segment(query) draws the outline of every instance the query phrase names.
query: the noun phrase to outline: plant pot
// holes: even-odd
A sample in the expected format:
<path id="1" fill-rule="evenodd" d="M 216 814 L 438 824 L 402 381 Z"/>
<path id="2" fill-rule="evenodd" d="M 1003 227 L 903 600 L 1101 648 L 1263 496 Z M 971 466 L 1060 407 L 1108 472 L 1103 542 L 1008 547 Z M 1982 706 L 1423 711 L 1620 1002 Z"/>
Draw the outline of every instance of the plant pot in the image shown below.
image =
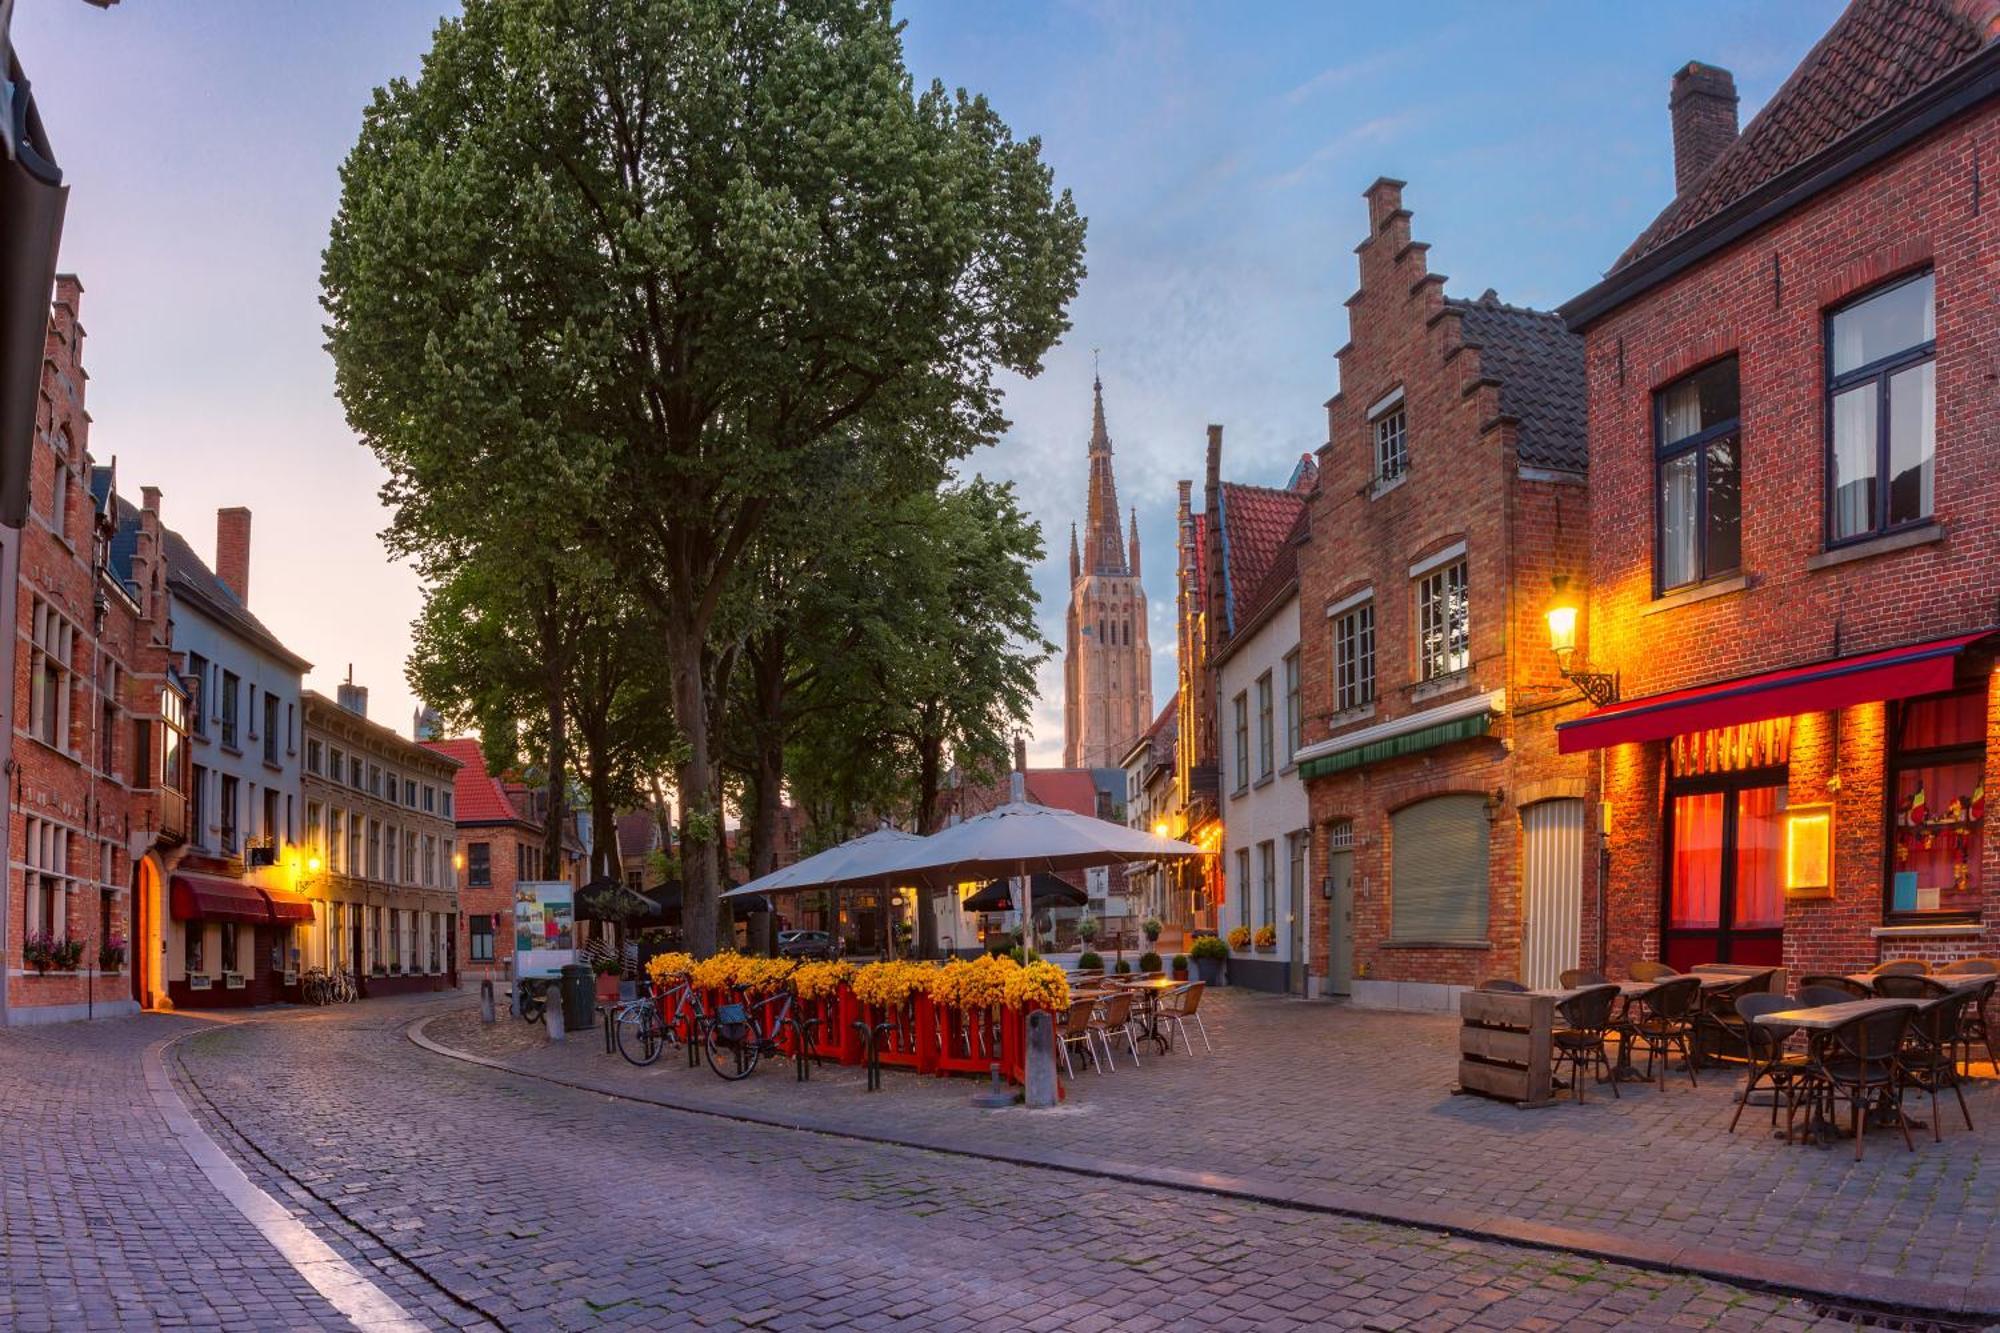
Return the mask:
<path id="1" fill-rule="evenodd" d="M 596 999 L 602 1003 L 615 1003 L 620 999 L 619 978 L 614 974 L 600 975 L 596 978 Z"/>
<path id="2" fill-rule="evenodd" d="M 1196 958 L 1191 961 L 1200 980 L 1209 985 L 1221 984 L 1223 972 L 1223 960 L 1211 958 Z"/>

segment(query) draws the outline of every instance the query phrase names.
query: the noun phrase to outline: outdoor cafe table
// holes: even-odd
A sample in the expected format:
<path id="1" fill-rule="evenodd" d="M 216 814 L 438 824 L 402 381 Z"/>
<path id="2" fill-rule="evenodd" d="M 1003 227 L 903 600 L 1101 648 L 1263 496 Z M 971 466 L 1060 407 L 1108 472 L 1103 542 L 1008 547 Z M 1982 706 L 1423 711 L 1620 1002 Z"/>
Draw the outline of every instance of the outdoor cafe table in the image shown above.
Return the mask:
<path id="1" fill-rule="evenodd" d="M 1165 993 L 1178 989 L 1187 983 L 1164 978 L 1156 978 L 1139 981 L 1119 980 L 1114 978 L 1111 983 L 1118 988 L 1132 992 L 1144 1002 L 1143 1008 L 1146 1024 L 1146 1036 L 1158 1045 L 1163 1055 L 1171 1048 L 1171 1039 L 1160 1030 L 1158 1000 Z"/>
<path id="2" fill-rule="evenodd" d="M 1815 1041 L 1852 1019 L 1899 1007 L 1922 1008 L 1926 1002 L 1906 999 L 1876 998 L 1850 1001 L 1814 1007 L 1786 1010 L 1759 1015 L 1755 1021 L 1763 1026 L 1808 1032 Z M 1808 1140 L 1829 1135 L 1835 1138 L 1841 1137 L 1837 1124 L 1813 1122 L 1806 1127 Z M 1913 1119 L 1908 1122 L 1914 1128 L 1923 1128 L 1923 1123 Z"/>
<path id="3" fill-rule="evenodd" d="M 1677 975 L 1646 981 L 1627 979 L 1602 984 L 1615 984 L 1619 988 L 1621 1002 L 1626 1005 L 1648 994 L 1664 982 L 1683 979 Z M 1617 1058 L 1610 1076 L 1620 1082 L 1644 1081 L 1631 1064 L 1631 1043 L 1620 1037 Z M 1698 978 L 1703 993 L 1722 989 L 1741 983 L 1745 976 L 1736 974 L 1704 973 L 1681 974 Z M 1558 1005 L 1594 986 L 1536 989 L 1528 993 L 1553 997 Z"/>
<path id="4" fill-rule="evenodd" d="M 1997 978 L 1992 974 L 1949 974 L 1945 975 L 1927 975 L 1926 979 L 1940 984 L 1952 991 L 1966 991 L 1975 990 Z M 1847 979 L 1872 988 L 1875 981 L 1880 974 L 1857 973 L 1847 975 Z"/>

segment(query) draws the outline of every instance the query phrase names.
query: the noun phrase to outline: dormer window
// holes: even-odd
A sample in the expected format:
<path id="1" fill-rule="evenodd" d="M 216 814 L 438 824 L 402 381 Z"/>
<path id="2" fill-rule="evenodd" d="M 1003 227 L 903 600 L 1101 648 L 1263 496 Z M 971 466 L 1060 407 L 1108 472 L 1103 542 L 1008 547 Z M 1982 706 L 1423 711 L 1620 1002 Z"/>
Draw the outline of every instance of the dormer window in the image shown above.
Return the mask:
<path id="1" fill-rule="evenodd" d="M 1381 485 L 1398 480 L 1407 470 L 1407 425 L 1403 391 L 1398 389 L 1373 405 L 1368 412 L 1373 448 L 1375 484 Z"/>

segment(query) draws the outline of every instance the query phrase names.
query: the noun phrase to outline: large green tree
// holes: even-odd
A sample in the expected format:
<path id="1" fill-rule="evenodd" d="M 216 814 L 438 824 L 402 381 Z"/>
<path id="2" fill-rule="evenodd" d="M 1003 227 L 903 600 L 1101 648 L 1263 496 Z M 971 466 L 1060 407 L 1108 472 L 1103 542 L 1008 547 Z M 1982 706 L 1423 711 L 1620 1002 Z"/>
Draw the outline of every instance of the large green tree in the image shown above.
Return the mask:
<path id="1" fill-rule="evenodd" d="M 853 431 L 889 465 L 930 469 L 1001 431 L 997 372 L 1036 373 L 1082 275 L 1083 225 L 1066 193 L 1056 196 L 1035 140 L 1018 143 L 983 98 L 912 86 L 888 0 L 467 0 L 463 14 L 440 25 L 420 76 L 379 90 L 347 163 L 323 280 L 339 389 L 353 425 L 390 470 L 389 496 L 406 541 L 449 544 L 486 489 L 482 463 L 513 480 L 523 458 L 600 484 L 589 511 L 646 600 L 672 679 L 673 712 L 686 748 L 679 768 L 689 943 L 700 952 L 714 947 L 720 823 L 713 738 L 715 621 L 741 560 L 773 512 L 791 502 L 815 445 Z"/>

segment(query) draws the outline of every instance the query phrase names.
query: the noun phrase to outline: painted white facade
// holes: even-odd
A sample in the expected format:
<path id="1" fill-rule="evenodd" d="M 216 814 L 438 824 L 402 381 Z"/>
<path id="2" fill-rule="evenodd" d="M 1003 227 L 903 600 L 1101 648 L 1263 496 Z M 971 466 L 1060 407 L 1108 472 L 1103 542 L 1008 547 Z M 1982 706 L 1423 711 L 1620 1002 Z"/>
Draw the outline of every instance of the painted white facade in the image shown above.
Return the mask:
<path id="1" fill-rule="evenodd" d="M 176 590 L 172 602 L 175 650 L 188 665 L 199 695 L 189 731 L 195 775 L 190 794 L 190 845 L 212 855 L 241 855 L 247 845 L 269 838 L 278 849 L 298 842 L 301 782 L 301 670 L 256 645 Z M 224 789 L 233 778 L 236 810 L 225 808 Z"/>
<path id="2" fill-rule="evenodd" d="M 1263 973 L 1254 983 L 1269 989 L 1284 989 L 1284 979 L 1264 964 L 1290 964 L 1297 942 L 1310 941 L 1315 919 L 1308 850 L 1310 819 L 1307 795 L 1296 769 L 1299 697 L 1297 600 L 1293 595 L 1271 611 L 1246 639 L 1234 644 L 1219 666 L 1218 688 L 1225 894 L 1215 925 L 1224 937 L 1237 925 L 1275 929 L 1275 947 L 1232 956 L 1232 982 Z M 1237 702 L 1243 700 L 1244 729 L 1237 731 Z M 1237 968 L 1239 956 L 1253 966 Z M 1309 959 L 1309 943 L 1299 953 Z"/>

